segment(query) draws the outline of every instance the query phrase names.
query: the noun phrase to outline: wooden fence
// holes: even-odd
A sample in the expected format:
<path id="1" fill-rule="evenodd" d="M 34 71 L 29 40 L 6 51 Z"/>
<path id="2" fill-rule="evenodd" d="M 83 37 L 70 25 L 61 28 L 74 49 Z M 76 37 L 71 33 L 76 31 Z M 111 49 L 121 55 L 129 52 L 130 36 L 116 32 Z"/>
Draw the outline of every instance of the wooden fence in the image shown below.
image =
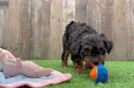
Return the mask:
<path id="1" fill-rule="evenodd" d="M 114 45 L 114 47 L 111 54 L 109 56 L 108 54 L 108 59 L 129 60 L 134 60 L 134 4 L 134 0 L 0 0 L 0 47 L 8 49 L 13 52 L 16 56 L 26 59 L 39 58 L 60 58 L 60 57 L 62 50 L 62 36 L 64 32 L 66 24 L 71 20 L 77 20 L 75 21 L 85 22 L 89 25 L 93 27 L 95 29 L 100 33 L 105 33 L 108 38 L 109 39 L 113 41 Z"/>

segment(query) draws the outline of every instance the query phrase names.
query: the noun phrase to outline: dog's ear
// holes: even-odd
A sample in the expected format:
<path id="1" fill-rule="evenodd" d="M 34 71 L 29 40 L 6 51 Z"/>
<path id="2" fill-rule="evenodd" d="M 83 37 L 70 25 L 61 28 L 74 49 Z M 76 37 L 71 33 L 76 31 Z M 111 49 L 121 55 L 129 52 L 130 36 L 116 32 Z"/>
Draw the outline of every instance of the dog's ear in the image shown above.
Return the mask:
<path id="1" fill-rule="evenodd" d="M 106 40 L 104 40 L 105 47 L 106 47 L 108 55 L 110 53 L 112 48 L 113 48 L 113 44 L 112 41 Z"/>
<path id="2" fill-rule="evenodd" d="M 103 33 L 100 35 L 103 39 L 103 41 L 107 50 L 108 55 L 111 51 L 113 47 L 113 42 L 108 40 L 105 36 L 105 34 Z"/>

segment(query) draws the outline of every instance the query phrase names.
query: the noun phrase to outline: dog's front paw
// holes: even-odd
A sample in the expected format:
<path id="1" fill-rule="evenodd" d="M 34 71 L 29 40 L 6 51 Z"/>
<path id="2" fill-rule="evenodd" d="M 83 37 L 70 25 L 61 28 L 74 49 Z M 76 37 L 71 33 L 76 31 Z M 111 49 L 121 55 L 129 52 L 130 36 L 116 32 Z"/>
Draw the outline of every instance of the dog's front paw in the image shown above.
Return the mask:
<path id="1" fill-rule="evenodd" d="M 80 68 L 76 68 L 75 70 L 78 74 L 82 74 L 86 71 L 84 69 Z"/>
<path id="2" fill-rule="evenodd" d="M 63 67 L 67 67 L 69 65 L 62 63 L 61 66 Z"/>

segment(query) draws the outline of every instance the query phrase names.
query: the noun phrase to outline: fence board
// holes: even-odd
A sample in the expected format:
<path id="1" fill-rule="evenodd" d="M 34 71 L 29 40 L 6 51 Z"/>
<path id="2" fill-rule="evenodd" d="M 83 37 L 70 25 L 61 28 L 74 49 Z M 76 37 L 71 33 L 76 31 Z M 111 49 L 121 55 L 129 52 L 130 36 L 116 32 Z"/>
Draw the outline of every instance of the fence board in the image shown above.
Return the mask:
<path id="1" fill-rule="evenodd" d="M 127 55 L 127 57 L 130 59 L 128 60 L 133 60 L 134 58 L 134 40 L 133 42 L 134 36 L 134 29 L 133 31 L 134 27 L 133 24 L 134 26 L 134 20 L 133 22 L 134 18 L 133 11 L 134 5 L 133 7 L 134 1 L 132 0 L 126 0 L 126 5 L 127 13 L 126 11 L 127 17 L 126 15 L 127 21 L 126 19 L 127 23 L 126 24 L 127 28 L 126 32 L 127 32 L 126 36 L 127 42 L 126 41 L 127 47 L 127 51 L 126 49 Z"/>
<path id="2" fill-rule="evenodd" d="M 19 33 L 20 33 L 19 37 L 20 35 L 19 40 L 19 50 L 20 48 L 19 52 L 20 56 L 23 56 L 23 58 L 30 59 L 31 57 L 31 51 L 33 50 L 32 41 L 33 43 L 32 38 L 32 33 L 33 35 L 32 31 L 33 33 L 31 26 L 31 0 L 21 0 L 20 5 L 20 30 Z"/>
<path id="3" fill-rule="evenodd" d="M 126 42 L 126 29 L 127 31 L 126 24 L 126 3 L 125 1 L 127 0 L 117 0 L 119 1 L 115 0 L 114 1 L 114 5 L 113 9 L 114 13 L 114 20 L 113 18 L 114 22 L 113 34 L 114 36 L 113 35 L 114 47 L 114 52 L 113 50 L 114 54 L 114 57 L 120 59 L 124 59 L 128 58 L 126 56 L 126 45 L 127 47 Z"/>
<path id="4" fill-rule="evenodd" d="M 33 46 L 32 55 L 34 57 L 41 57 L 48 58 L 49 43 L 50 29 L 49 31 L 50 27 L 50 7 L 51 1 L 39 0 L 32 0 L 32 8 L 31 15 L 32 19 L 31 20 L 32 24 L 32 28 L 33 34 L 32 38 L 33 44 L 32 42 Z"/>
<path id="5" fill-rule="evenodd" d="M 97 0 L 88 0 L 87 14 L 87 16 L 88 22 L 87 20 L 88 25 L 89 25 L 95 29 L 98 33 L 101 33 L 101 9 L 100 5 L 101 1 Z M 92 10 L 92 8 L 93 8 L 93 9 Z"/>
<path id="6" fill-rule="evenodd" d="M 9 14 L 8 18 L 9 16 L 8 21 L 8 25 L 9 23 L 8 28 L 9 26 L 8 30 L 5 30 L 4 36 L 5 34 L 4 44 L 5 48 L 7 48 L 11 51 L 16 55 L 19 56 L 19 51 L 18 53 L 19 49 L 19 42 L 20 32 L 19 34 L 20 28 L 20 18 L 19 20 L 20 16 L 20 12 L 19 14 L 20 10 L 19 7 L 20 9 L 20 0 L 9 0 L 9 5 L 10 3 L 9 8 L 9 12 L 8 16 Z"/>
<path id="7" fill-rule="evenodd" d="M 3 6 L 5 7 L 2 6 L 2 8 L 0 5 L 0 46 L 4 48 L 5 46 L 6 48 L 5 41 L 7 37 L 8 37 L 6 32 L 8 29 L 8 7 Z"/>
<path id="8" fill-rule="evenodd" d="M 0 6 L 8 6 L 9 5 L 8 0 L 0 0 Z"/>
<path id="9" fill-rule="evenodd" d="M 51 10 L 50 25 L 50 32 L 51 30 L 50 35 L 50 42 L 49 53 L 49 57 L 52 58 L 59 58 L 61 56 L 62 46 L 62 40 L 61 42 L 62 38 L 62 34 L 61 36 L 62 32 L 62 19 L 63 21 L 62 16 L 62 10 L 63 12 L 62 8 L 63 8 L 62 4 L 62 0 L 52 0 L 51 3 Z"/>
<path id="10" fill-rule="evenodd" d="M 124 60 L 134 60 L 134 40 L 133 42 L 134 36 L 134 10 L 133 12 L 134 6 L 134 0 L 80 0 L 0 0 L 0 47 L 6 48 L 13 52 L 16 56 L 27 59 L 39 57 L 39 58 L 43 57 L 44 58 L 60 58 L 62 50 L 62 36 L 64 32 L 66 24 L 67 24 L 72 20 L 80 21 L 81 22 L 85 22 L 89 25 L 93 27 L 97 32 L 101 33 L 105 33 L 105 35 L 109 38 L 107 39 L 113 40 L 114 46 L 112 52 L 107 58 L 111 59 L 111 58 L 115 59 Z"/>
<path id="11" fill-rule="evenodd" d="M 87 11 L 87 6 L 88 2 L 87 4 L 88 0 L 82 0 L 84 1 L 78 0 L 74 0 L 76 1 L 75 8 L 75 15 L 76 21 L 78 21 L 86 23 L 87 21 L 87 14 L 88 16 Z"/>
<path id="12" fill-rule="evenodd" d="M 63 18 L 62 24 L 63 22 L 62 27 L 62 36 L 64 32 L 66 26 L 70 21 L 75 20 L 75 0 L 63 0 L 63 16 L 62 14 Z"/>

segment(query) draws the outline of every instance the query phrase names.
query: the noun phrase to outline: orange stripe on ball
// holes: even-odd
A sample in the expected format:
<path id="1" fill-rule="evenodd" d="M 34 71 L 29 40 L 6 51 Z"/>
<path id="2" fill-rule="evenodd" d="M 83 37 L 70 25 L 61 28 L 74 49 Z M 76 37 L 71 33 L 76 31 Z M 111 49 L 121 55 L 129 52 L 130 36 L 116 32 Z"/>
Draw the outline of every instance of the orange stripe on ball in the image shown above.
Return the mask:
<path id="1" fill-rule="evenodd" d="M 96 80 L 97 76 L 97 67 L 95 67 L 91 69 L 90 73 L 90 77 L 92 80 Z"/>

